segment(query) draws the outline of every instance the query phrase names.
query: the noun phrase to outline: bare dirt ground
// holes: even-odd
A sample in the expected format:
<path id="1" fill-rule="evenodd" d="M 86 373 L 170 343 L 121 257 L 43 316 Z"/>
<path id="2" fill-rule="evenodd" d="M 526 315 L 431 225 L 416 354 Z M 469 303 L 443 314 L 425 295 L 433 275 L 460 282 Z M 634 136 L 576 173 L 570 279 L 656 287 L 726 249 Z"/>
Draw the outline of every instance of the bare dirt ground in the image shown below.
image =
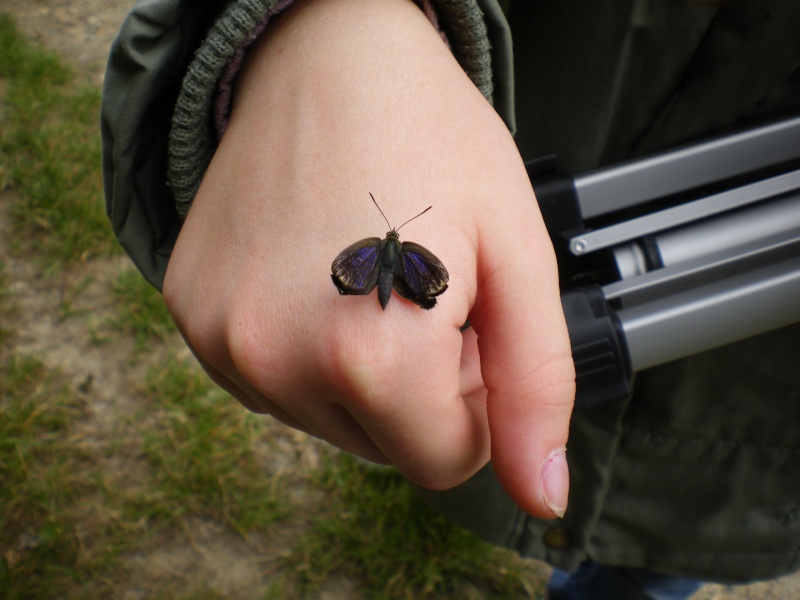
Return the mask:
<path id="1" fill-rule="evenodd" d="M 81 72 L 93 81 L 101 83 L 106 59 L 111 41 L 128 11 L 133 4 L 133 0 L 0 0 L 0 10 L 14 15 L 20 28 L 33 40 L 59 52 Z"/>
<path id="2" fill-rule="evenodd" d="M 12 281 L 12 290 L 24 313 L 20 318 L 25 324 L 19 350 L 46 357 L 49 364 L 56 367 L 79 383 L 91 376 L 94 400 L 93 410 L 98 417 L 111 420 L 124 411 L 126 394 L 141 383 L 144 366 L 129 361 L 134 347 L 118 346 L 112 351 L 93 343 L 83 320 L 60 319 L 56 308 L 63 301 L 65 290 L 73 289 L 71 278 L 79 277 L 89 282 L 82 290 L 78 308 L 89 308 L 100 320 L 112 312 L 108 281 L 128 261 L 124 258 L 94 262 L 89 268 L 78 273 L 64 273 L 58 278 L 42 278 L 27 262 L 8 257 L 5 248 L 0 247 Z M 59 53 L 91 82 L 101 85 L 108 48 L 121 22 L 132 4 L 132 0 L 0 0 L 0 11 L 13 14 L 22 30 L 33 40 Z M 150 580 L 172 581 L 190 565 L 204 564 L 215 573 L 217 591 L 230 590 L 233 597 L 249 597 L 248 590 L 256 591 L 263 576 L 263 567 L 243 539 L 235 540 L 199 523 L 186 552 L 176 552 L 174 546 L 167 546 L 161 556 L 141 556 L 143 581 Z M 800 598 L 800 576 L 791 576 L 772 582 L 735 587 L 708 585 L 695 596 L 695 600 L 763 600 Z M 353 597 L 352 582 L 335 580 L 324 586 L 319 596 L 331 600 Z M 0 196 L 0 240 L 8 239 L 10 227 L 5 201 Z M 287 452 L 286 459 L 314 461 L 313 453 L 299 451 L 299 444 Z M 122 597 L 132 600 L 142 595 L 134 585 Z"/>

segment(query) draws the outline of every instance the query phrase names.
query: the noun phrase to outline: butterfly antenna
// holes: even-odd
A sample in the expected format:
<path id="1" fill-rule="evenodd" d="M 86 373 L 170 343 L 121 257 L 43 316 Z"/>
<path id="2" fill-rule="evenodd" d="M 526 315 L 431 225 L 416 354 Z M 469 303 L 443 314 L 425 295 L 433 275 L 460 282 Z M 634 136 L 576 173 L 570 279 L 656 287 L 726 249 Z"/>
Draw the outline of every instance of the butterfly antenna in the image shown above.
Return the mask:
<path id="1" fill-rule="evenodd" d="M 369 192 L 370 197 L 371 197 L 373 202 L 380 212 L 381 213 L 389 228 L 392 229 L 392 227 L 389 222 L 385 215 L 378 204 L 371 192 Z"/>
<path id="2" fill-rule="evenodd" d="M 431 206 L 430 206 L 424 210 L 420 213 L 414 217 L 413 217 L 405 222 L 394 231 L 398 231 L 406 224 L 422 215 L 428 211 L 433 207 Z"/>

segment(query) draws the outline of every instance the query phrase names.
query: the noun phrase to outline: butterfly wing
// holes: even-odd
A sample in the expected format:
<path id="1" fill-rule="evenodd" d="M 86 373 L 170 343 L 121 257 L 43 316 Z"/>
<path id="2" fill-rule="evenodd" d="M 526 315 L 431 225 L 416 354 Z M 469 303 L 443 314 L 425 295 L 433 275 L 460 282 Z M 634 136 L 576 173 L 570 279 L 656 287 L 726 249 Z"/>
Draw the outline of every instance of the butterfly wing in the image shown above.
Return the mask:
<path id="1" fill-rule="evenodd" d="M 376 237 L 364 239 L 349 246 L 336 257 L 332 264 L 332 280 L 341 294 L 346 295 L 365 295 L 370 293 L 377 283 L 379 268 L 379 259 L 381 239 Z"/>
<path id="2" fill-rule="evenodd" d="M 438 258 L 421 245 L 411 242 L 402 242 L 401 257 L 394 280 L 394 287 L 399 295 L 417 304 L 425 309 L 433 308 L 436 303 L 435 297 L 443 293 L 447 288 L 449 277 L 447 270 Z"/>

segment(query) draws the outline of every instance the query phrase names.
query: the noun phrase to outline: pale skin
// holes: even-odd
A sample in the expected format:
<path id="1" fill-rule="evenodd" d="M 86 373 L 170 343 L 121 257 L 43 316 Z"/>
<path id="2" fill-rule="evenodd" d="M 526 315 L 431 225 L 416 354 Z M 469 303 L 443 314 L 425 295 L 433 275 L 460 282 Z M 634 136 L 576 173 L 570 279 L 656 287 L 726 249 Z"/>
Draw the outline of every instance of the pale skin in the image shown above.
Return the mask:
<path id="1" fill-rule="evenodd" d="M 562 514 L 567 505 L 568 476 L 563 458 L 574 394 L 574 371 L 559 296 L 555 259 L 521 160 L 505 125 L 466 76 L 420 10 L 410 0 L 300 0 L 272 24 L 250 52 L 238 82 L 230 126 L 215 155 L 176 244 L 164 283 L 164 299 L 188 344 L 214 380 L 253 412 L 265 413 L 368 460 L 396 466 L 410 480 L 432 489 L 446 489 L 465 481 L 491 459 L 497 476 L 509 495 L 524 511 L 546 518 Z M 385 223 L 368 196 L 371 190 L 394 225 L 433 205 L 433 210 L 403 228 L 400 238 L 422 244 L 442 260 L 450 274 L 449 288 L 429 312 L 394 295 L 384 312 L 375 296 L 340 296 L 330 280 L 331 261 L 342 249 L 360 238 L 385 235 Z M 462 333 L 458 329 L 468 318 L 474 327 Z"/>

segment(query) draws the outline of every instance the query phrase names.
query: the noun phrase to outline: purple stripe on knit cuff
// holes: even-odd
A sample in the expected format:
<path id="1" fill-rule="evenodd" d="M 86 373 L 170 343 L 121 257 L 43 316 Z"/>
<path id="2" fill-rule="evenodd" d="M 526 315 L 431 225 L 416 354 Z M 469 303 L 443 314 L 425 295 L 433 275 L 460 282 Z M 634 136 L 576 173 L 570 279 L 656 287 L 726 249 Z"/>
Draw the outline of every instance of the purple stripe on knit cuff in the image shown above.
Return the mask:
<path id="1" fill-rule="evenodd" d="M 260 36 L 266 27 L 270 18 L 281 12 L 291 4 L 294 0 L 279 0 L 264 16 L 241 46 L 237 49 L 226 66 L 218 82 L 213 111 L 214 123 L 217 134 L 217 141 L 221 140 L 227 128 L 229 119 L 232 101 L 233 86 L 248 49 Z"/>

